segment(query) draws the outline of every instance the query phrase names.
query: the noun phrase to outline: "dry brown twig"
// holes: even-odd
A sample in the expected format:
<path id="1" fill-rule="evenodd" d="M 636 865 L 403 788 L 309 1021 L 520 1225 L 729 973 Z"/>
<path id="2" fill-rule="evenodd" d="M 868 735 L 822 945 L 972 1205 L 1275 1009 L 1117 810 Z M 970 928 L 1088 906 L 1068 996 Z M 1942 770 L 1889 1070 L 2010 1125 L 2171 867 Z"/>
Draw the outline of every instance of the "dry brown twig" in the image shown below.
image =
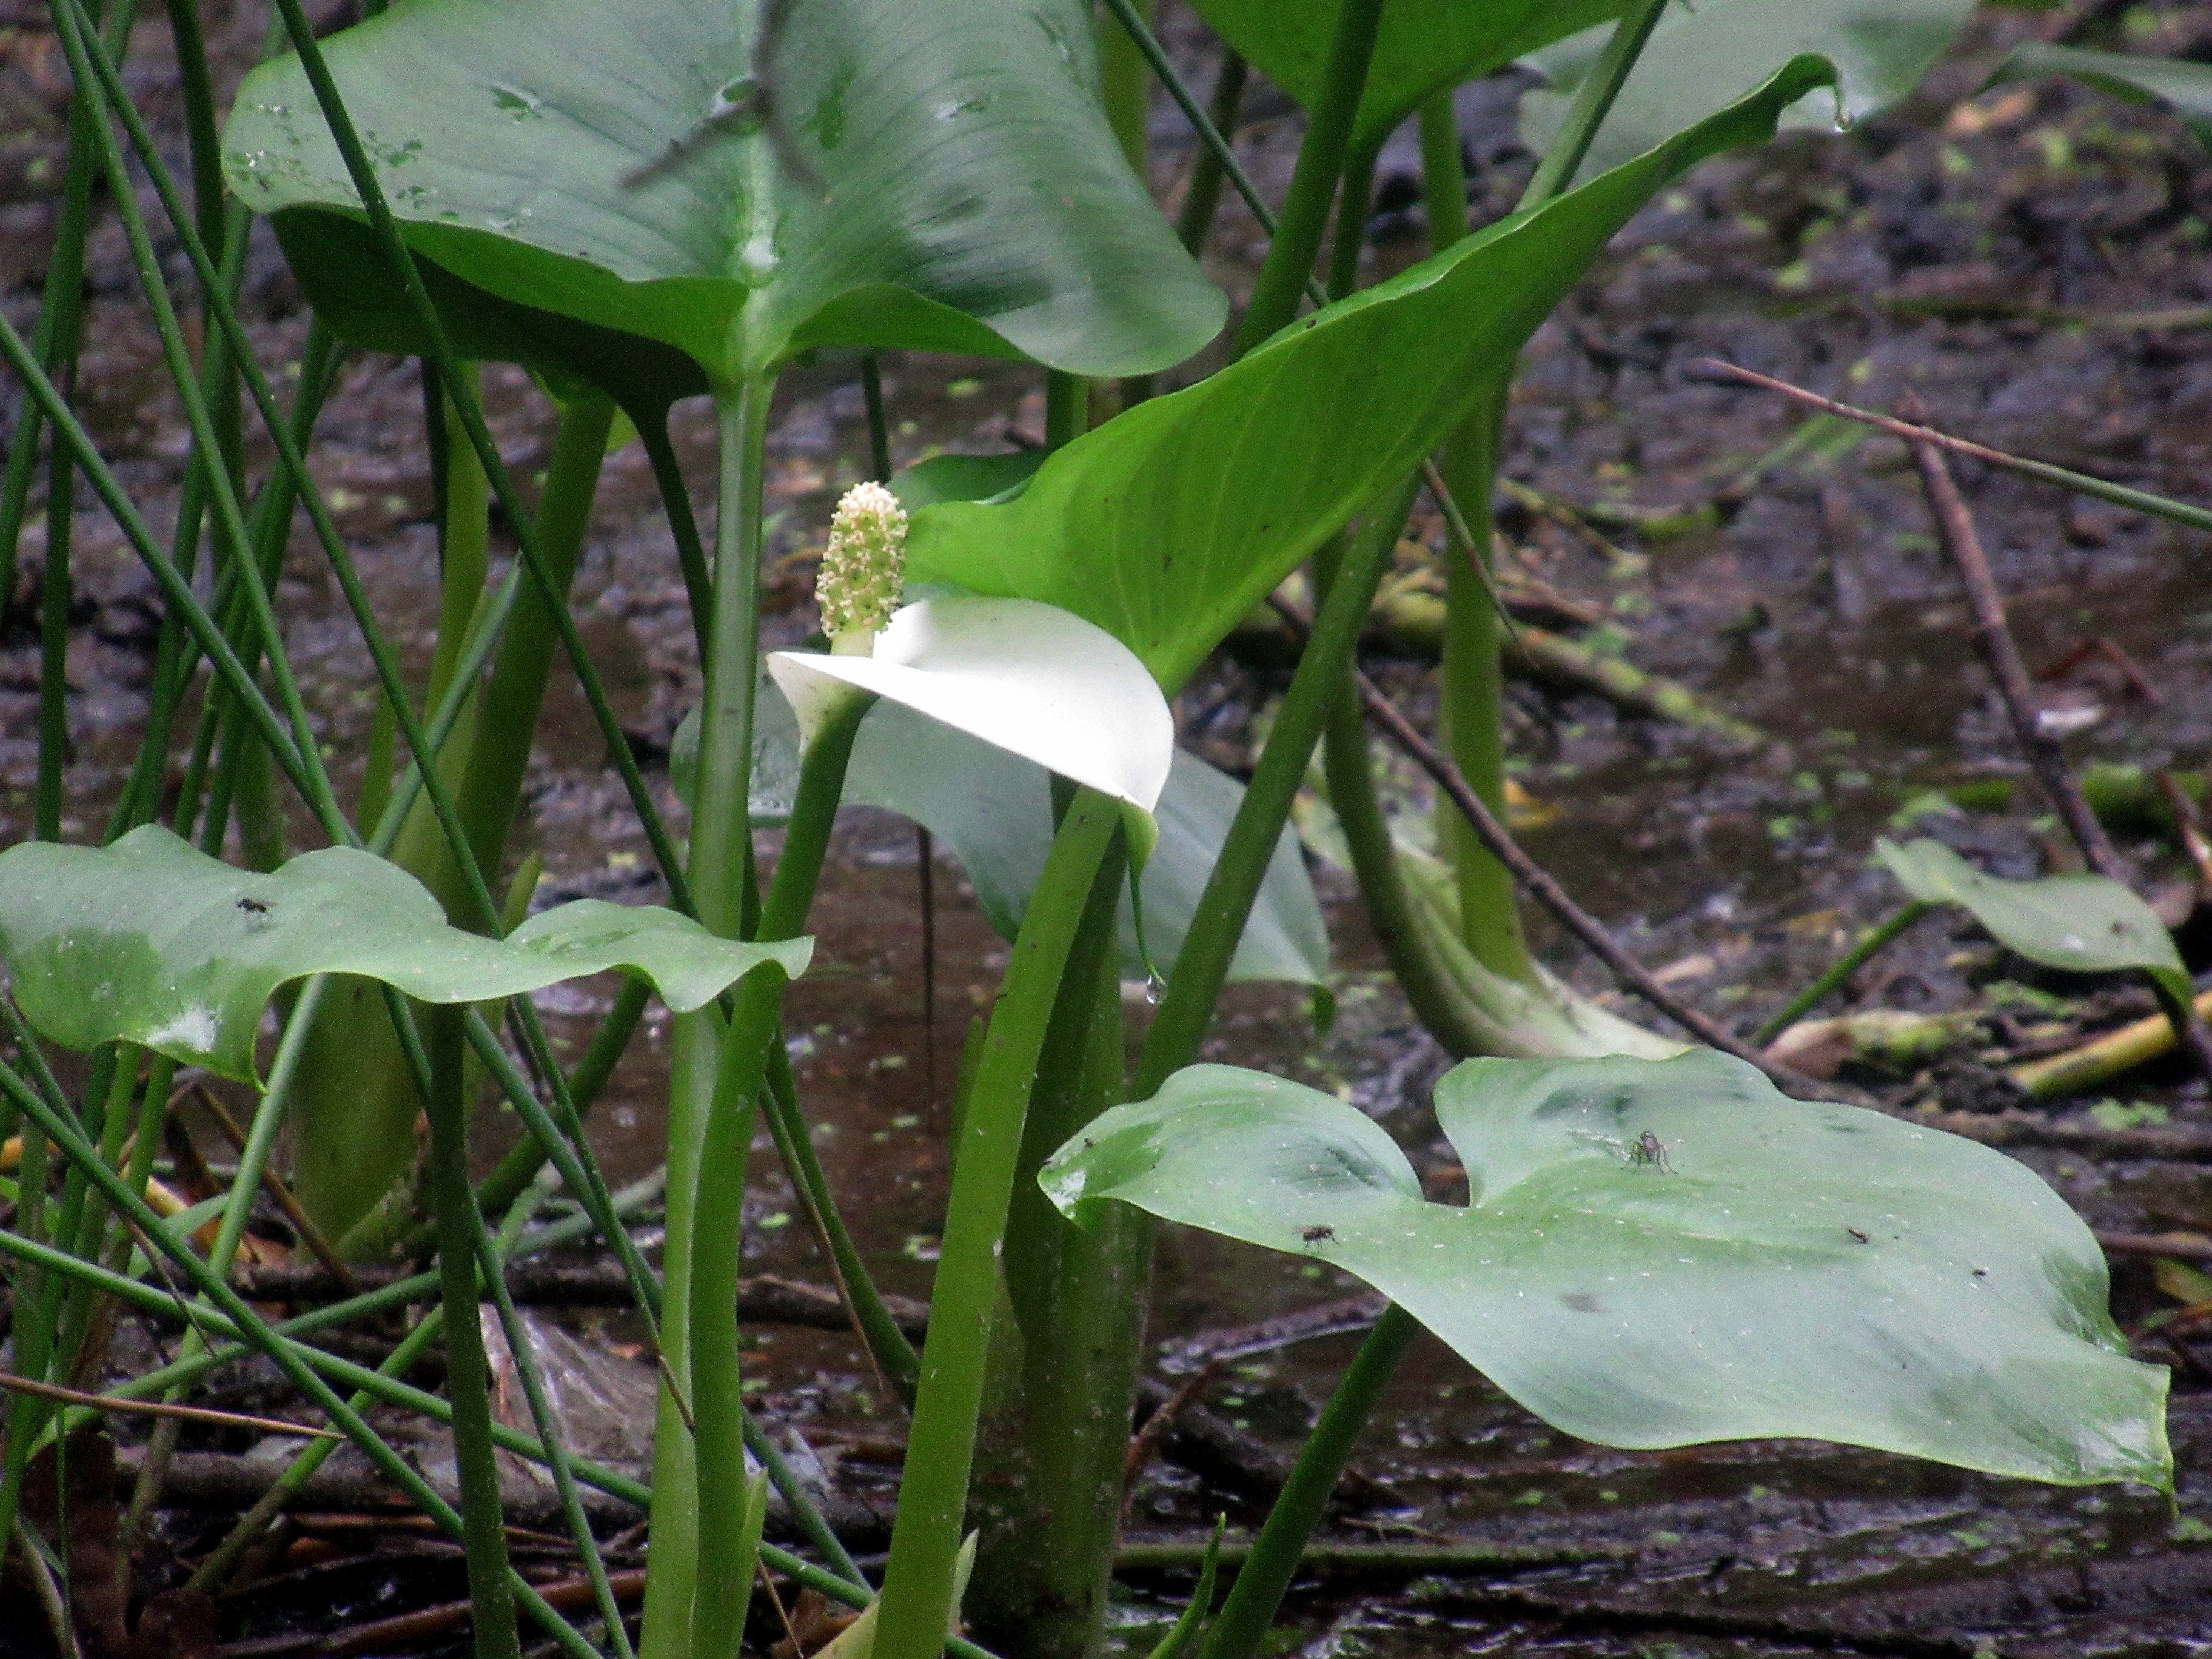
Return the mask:
<path id="1" fill-rule="evenodd" d="M 2021 750 L 2088 866 L 2100 875 L 2132 890 L 2132 872 L 2110 840 L 2066 763 L 2062 744 L 2039 721 L 2027 670 L 2008 629 L 2001 596 L 1971 511 L 1960 494 L 1942 450 L 1921 426 L 1909 441 L 1942 547 L 1960 575 L 1974 622 L 1975 644 L 2000 692 Z M 2191 1004 L 2154 987 L 2179 1036 L 2200 1073 L 2212 1078 L 2212 1033 Z M 1899 404 L 1906 415 L 1919 420 L 1925 411 L 1909 392 Z"/>

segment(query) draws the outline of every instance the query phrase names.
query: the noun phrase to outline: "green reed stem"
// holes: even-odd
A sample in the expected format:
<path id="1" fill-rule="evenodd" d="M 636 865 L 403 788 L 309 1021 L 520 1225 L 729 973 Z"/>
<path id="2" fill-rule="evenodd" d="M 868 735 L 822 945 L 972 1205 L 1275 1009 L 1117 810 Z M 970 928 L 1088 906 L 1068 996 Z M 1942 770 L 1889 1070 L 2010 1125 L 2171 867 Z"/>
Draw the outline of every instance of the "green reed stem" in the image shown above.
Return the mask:
<path id="1" fill-rule="evenodd" d="M 363 1450 L 380 1471 L 451 1537 L 463 1537 L 462 1517 L 321 1376 L 294 1345 L 276 1335 L 248 1303 L 188 1245 L 170 1233 L 141 1194 L 133 1193 L 64 1113 L 55 1111 L 9 1068 L 0 1066 L 0 1086 L 40 1125 L 56 1147 L 101 1191 L 107 1202 L 129 1218 L 143 1238 L 163 1255 L 239 1335 L 271 1359 L 289 1382 Z M 568 1624 L 526 1582 L 511 1577 L 510 1589 L 546 1631 L 581 1659 L 598 1659 Z M 92 1278 L 92 1264 L 71 1261 L 76 1277 Z M 113 1278 L 137 1293 L 145 1288 L 117 1274 Z"/>
<path id="2" fill-rule="evenodd" d="M 1759 1028 L 1752 1040 L 1761 1048 L 1770 1043 L 1843 985 L 1869 960 L 1908 930 L 1934 906 L 1915 901 L 1907 903 L 1888 919 L 1864 933 L 1850 950 Z"/>
<path id="3" fill-rule="evenodd" d="M 1668 0 L 1632 0 L 1613 30 L 1597 65 L 1578 87 L 1562 127 L 1524 189 L 1519 205 L 1523 210 L 1540 206 L 1568 190 L 1665 9 Z"/>
<path id="4" fill-rule="evenodd" d="M 33 837 L 44 841 L 60 841 L 64 800 L 64 774 L 70 745 L 68 722 L 68 657 L 74 512 L 75 475 L 67 447 L 57 442 L 50 451 L 46 549 L 41 587 L 40 655 Z"/>
<path id="5" fill-rule="evenodd" d="M 690 869 L 699 920 L 724 938 L 742 935 L 750 885 L 749 795 L 758 621 L 764 453 L 771 383 L 756 375 L 722 396 L 720 406 L 720 489 L 713 601 L 704 676 Z M 712 1006 L 678 1018 L 672 1066 L 662 1354 L 665 1368 L 655 1441 L 656 1504 L 646 1596 L 644 1659 L 675 1659 L 688 1654 L 702 1571 L 701 1451 L 671 1381 L 696 1400 L 693 1326 L 702 1310 L 692 1283 L 711 1182 L 703 1143 L 715 1122 L 725 1045 L 719 1012 Z M 725 1139 L 734 1133 L 726 1121 L 720 1127 Z"/>
<path id="6" fill-rule="evenodd" d="M 708 626 L 712 611 L 713 582 L 688 487 L 663 417 L 660 422 L 645 421 L 636 422 L 641 442 L 653 473 L 678 555 L 679 568 L 684 583 L 696 646 L 702 665 L 709 653 Z"/>
<path id="7" fill-rule="evenodd" d="M 779 1047 L 783 975 L 773 968 L 757 971 L 739 988 L 732 1016 L 721 1041 L 718 1074 L 702 1146 L 691 1250 L 690 1376 L 697 1490 L 698 1564 L 691 1623 L 691 1659 L 735 1659 L 741 1632 L 730 1612 L 749 1595 L 757 1537 L 749 1525 L 737 1303 L 741 1252 L 741 1221 L 750 1148 L 769 1047 Z M 842 795 L 852 745 L 873 697 L 857 695 L 843 700 L 808 744 L 782 853 L 760 915 L 757 937 L 766 942 L 795 938 L 805 926 Z M 718 643 L 716 662 L 750 662 L 733 644 Z"/>
<path id="8" fill-rule="evenodd" d="M 451 1424 L 449 1402 L 387 1375 L 276 1333 L 296 1334 L 329 1327 L 370 1311 L 421 1299 L 438 1281 L 435 1274 L 423 1274 L 287 1322 L 270 1334 L 291 1357 L 379 1401 L 441 1424 Z M 155 1316 L 175 1315 L 176 1304 L 166 1293 L 92 1263 L 0 1229 L 0 1253 L 88 1284 Z M 773 1545 L 762 1544 L 760 1556 L 774 1570 L 846 1607 L 862 1607 L 872 1597 L 864 1583 L 823 1569 Z M 580 1481 L 641 1509 L 651 1504 L 653 1489 L 617 1472 L 581 1458 L 572 1460 Z M 545 1449 L 533 1437 L 494 1422 L 491 1436 L 499 1449 L 542 1464 Z M 550 1248 L 580 1237 L 585 1223 L 558 1223 L 528 1237 L 524 1244 L 530 1249 Z M 270 1352 L 264 1342 L 240 1340 L 198 1361 L 203 1370 L 254 1352 Z M 158 1372 L 111 1391 L 118 1399 L 143 1398 L 171 1379 Z M 994 1659 L 973 1643 L 955 1638 L 944 1645 L 957 1659 Z M 226 1336 L 238 1336 L 240 1328 L 224 1314 L 208 1315 L 209 1328 Z M 88 1408 L 72 1408 L 71 1423 L 95 1421 L 98 1414 Z"/>
<path id="9" fill-rule="evenodd" d="M 474 1648 L 477 1659 L 520 1659 L 520 1648 L 509 1583 L 510 1571 L 491 1424 L 488 1368 L 478 1316 L 474 1198 L 469 1178 L 464 1028 L 459 1008 L 426 1009 L 424 1018 L 433 1083 L 425 1103 L 429 1121 L 430 1192 L 437 1221 L 449 1397 L 453 1408 L 453 1434 L 461 1496 Z"/>
<path id="10" fill-rule="evenodd" d="M 93 141 L 86 90 L 80 82 L 73 89 L 60 210 L 56 220 L 34 337 L 38 360 L 50 374 L 61 374 L 77 355 L 82 312 L 85 249 L 90 226 L 92 180 L 99 160 Z M 46 418 L 44 409 L 27 400 L 19 410 L 11 438 L 4 481 L 0 481 L 0 610 L 12 600 L 22 526 L 35 474 L 39 445 Z M 107 30 L 118 52 L 128 40 L 137 0 L 122 0 L 108 15 Z"/>
<path id="11" fill-rule="evenodd" d="M 1194 258 L 1200 255 L 1217 214 L 1225 172 L 1220 154 L 1210 147 L 1200 147 L 1176 220 L 1176 235 Z M 1214 130 L 1225 137 L 1233 134 L 1249 72 L 1248 60 L 1232 48 L 1224 47 L 1205 117 Z"/>
<path id="12" fill-rule="evenodd" d="M 879 1659 L 928 1659 L 942 1647 L 949 1618 L 1000 1279 L 1000 1258 L 1031 1087 L 1066 959 L 1091 893 L 1091 878 L 1120 825 L 1120 806 L 1109 798 L 1085 788 L 1066 811 L 1017 936 L 971 1087 L 959 1137 L 941 1253 L 932 1297 L 932 1316 L 884 1586 L 875 1650 Z"/>
<path id="13" fill-rule="evenodd" d="M 557 1416 L 547 1395 L 528 1328 L 517 1309 L 504 1279 L 502 1251 L 485 1224 L 464 1169 L 454 1186 L 454 1202 L 462 1205 L 471 1233 L 483 1291 L 496 1310 L 509 1353 L 569 1527 L 571 1538 L 582 1561 L 609 1637 L 619 1659 L 634 1659 L 634 1650 L 578 1486 L 575 1471 Z"/>
<path id="14" fill-rule="evenodd" d="M 1334 698 L 1339 693 L 1382 574 L 1388 569 L 1400 523 L 1395 499 L 1352 540 L 1351 555 L 1330 586 L 1199 902 L 1168 988 L 1146 1038 L 1133 1087 L 1136 1099 L 1154 1094 L 1170 1074 L 1194 1061 L 1240 937 Z"/>
<path id="15" fill-rule="evenodd" d="M 651 997 L 651 988 L 644 980 L 625 977 L 596 1035 L 565 1082 L 578 1121 L 597 1100 L 626 1050 Z M 511 1150 L 478 1187 L 478 1202 L 488 1212 L 503 1210 L 516 1200 L 544 1166 L 550 1154 L 533 1134 Z M 403 1253 L 413 1254 L 429 1242 L 426 1235 L 410 1234 L 400 1242 Z"/>
<path id="16" fill-rule="evenodd" d="M 1307 291 L 1345 162 L 1379 25 L 1382 0 L 1345 0 L 1337 19 L 1320 96 L 1310 109 L 1308 126 L 1279 223 L 1275 225 L 1267 256 L 1236 336 L 1231 358 L 1240 358 L 1294 319 L 1300 299 Z"/>
<path id="17" fill-rule="evenodd" d="M 1394 1304 L 1384 1310 L 1324 1409 L 1227 1595 L 1201 1651 L 1201 1659 L 1258 1659 L 1280 1602 L 1356 1440 L 1421 1326 L 1414 1317 Z"/>
<path id="18" fill-rule="evenodd" d="M 833 1267 L 860 1327 L 860 1334 L 883 1378 L 910 1411 L 921 1378 L 921 1358 L 890 1313 L 842 1218 L 799 1106 L 796 1084 L 787 1053 L 773 1048 L 769 1054 L 767 1115 L 778 1151 L 815 1225 L 830 1243 Z"/>

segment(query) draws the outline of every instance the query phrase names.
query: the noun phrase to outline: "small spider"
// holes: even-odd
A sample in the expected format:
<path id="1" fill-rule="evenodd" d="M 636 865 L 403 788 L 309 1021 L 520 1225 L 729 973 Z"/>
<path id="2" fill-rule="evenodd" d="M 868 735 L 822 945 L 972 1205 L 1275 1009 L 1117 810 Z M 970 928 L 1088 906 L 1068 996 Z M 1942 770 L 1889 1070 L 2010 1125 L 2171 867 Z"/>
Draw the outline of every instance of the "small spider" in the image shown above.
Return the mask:
<path id="1" fill-rule="evenodd" d="M 1334 1227 L 1327 1224 L 1315 1224 L 1302 1228 L 1300 1235 L 1303 1242 L 1310 1244 L 1335 1238 Z"/>
<path id="2" fill-rule="evenodd" d="M 1662 1172 L 1670 1174 L 1674 1172 L 1669 1159 L 1669 1147 L 1647 1128 L 1629 1148 L 1627 1160 L 1631 1168 L 1655 1167 Z"/>

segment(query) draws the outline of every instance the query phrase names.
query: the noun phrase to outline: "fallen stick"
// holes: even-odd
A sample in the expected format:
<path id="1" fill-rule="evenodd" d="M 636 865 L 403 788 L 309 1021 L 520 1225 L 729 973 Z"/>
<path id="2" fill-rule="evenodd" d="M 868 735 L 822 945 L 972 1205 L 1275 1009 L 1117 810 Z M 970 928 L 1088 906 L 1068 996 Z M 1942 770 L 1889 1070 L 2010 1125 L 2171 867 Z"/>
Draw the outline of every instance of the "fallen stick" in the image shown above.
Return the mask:
<path id="1" fill-rule="evenodd" d="M 161 1401 L 119 1399 L 0 1371 L 0 1390 L 19 1393 L 103 1413 L 173 1419 L 305 1438 L 341 1439 L 345 1437 L 333 1431 L 270 1418 Z"/>
<path id="2" fill-rule="evenodd" d="M 2174 1024 L 2168 1015 L 2162 1013 L 2146 1017 L 2108 1032 L 2081 1046 L 2010 1068 L 2008 1077 L 2031 1099 L 2049 1099 L 2083 1091 L 2172 1051 L 2175 1045 Z M 2199 1020 L 2212 1017 L 2212 990 L 2197 996 L 2194 1008 Z"/>
<path id="3" fill-rule="evenodd" d="M 2212 509 L 2198 507 L 2051 464 L 2032 460 L 1917 424 L 1839 402 L 1787 382 L 1716 359 L 1698 359 L 1689 367 L 1723 374 L 1779 393 L 1805 405 L 1863 423 L 1911 442 L 1918 441 L 2078 493 L 2203 531 L 2212 531 Z"/>
<path id="4" fill-rule="evenodd" d="M 1771 740 L 1761 729 L 1714 707 L 1680 683 L 1634 666 L 1621 658 L 1607 655 L 1538 627 L 1522 627 L 1517 641 L 1504 647 L 1507 663 L 1531 678 L 1599 696 L 1628 712 L 1673 721 L 1710 734 L 1734 748 L 1764 749 Z"/>
<path id="5" fill-rule="evenodd" d="M 2001 598 L 1975 523 L 1940 448 L 1923 435 L 1909 440 L 1942 547 L 1961 578 L 1973 620 L 1975 645 L 1999 691 L 2022 752 L 2092 871 L 2125 886 L 2132 876 L 2073 777 L 2058 739 L 2041 725 L 2027 669 L 2011 635 Z"/>
<path id="6" fill-rule="evenodd" d="M 1639 1552 L 1634 1544 L 1514 1545 L 1480 1541 L 1337 1542 L 1324 1540 L 1310 1543 L 1298 1560 L 1299 1577 L 1341 1578 L 1403 1575 L 1499 1573 L 1632 1559 Z M 1115 1551 L 1116 1571 L 1148 1572 L 1197 1570 L 1207 1553 L 1210 1540 L 1171 1539 L 1127 1540 Z M 1218 1546 L 1218 1563 L 1224 1567 L 1241 1566 L 1250 1557 L 1250 1540 L 1224 1539 Z"/>

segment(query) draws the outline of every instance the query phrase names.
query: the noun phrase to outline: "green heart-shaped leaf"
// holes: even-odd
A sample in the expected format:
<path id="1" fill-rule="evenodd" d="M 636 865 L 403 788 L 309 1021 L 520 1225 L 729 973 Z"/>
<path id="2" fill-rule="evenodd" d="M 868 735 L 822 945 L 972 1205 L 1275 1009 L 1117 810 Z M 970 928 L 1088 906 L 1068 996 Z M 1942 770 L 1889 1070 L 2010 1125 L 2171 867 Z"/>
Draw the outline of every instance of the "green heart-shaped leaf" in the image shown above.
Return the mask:
<path id="1" fill-rule="evenodd" d="M 1901 847 L 1884 838 L 1876 841 L 1875 855 L 1914 899 L 1924 904 L 1955 904 L 1967 910 L 1999 942 L 2022 957 L 2048 966 L 2083 974 L 2145 969 L 2184 1004 L 2194 994 L 2191 981 L 2169 932 L 2144 902 L 2122 884 L 2094 874 L 2067 874 L 2019 882 L 1988 876 L 1939 842 L 1920 837 Z"/>
<path id="2" fill-rule="evenodd" d="M 816 344 L 1024 354 L 1056 367 L 1098 375 L 1147 372 L 1184 359 L 1218 331 L 1226 301 L 1196 270 L 1121 157 L 1099 104 L 1090 12 L 1080 0 L 1035 0 L 1013 11 L 988 0 L 414 0 L 336 36 L 325 47 L 333 75 L 410 244 L 455 276 L 504 301 L 668 343 L 725 383 Z M 226 167 L 240 198 L 257 211 L 286 216 L 288 246 L 323 230 L 305 220 L 360 215 L 358 199 L 297 61 L 287 58 L 255 70 L 239 92 L 225 139 Z M 374 264 L 350 278 L 356 307 L 392 303 Z"/>
<path id="3" fill-rule="evenodd" d="M 1045 600 L 1092 621 L 1128 644 L 1171 692 L 1237 621 L 1326 537 L 1413 471 L 1421 458 L 1492 396 L 1523 343 L 1618 228 L 1661 186 L 1704 155 L 1767 137 L 1780 110 L 1832 75 L 1822 59 L 1796 61 L 1753 95 L 1640 158 L 1534 212 L 1506 221 L 1393 279 L 1302 320 L 1232 367 L 1180 393 L 1146 401 L 1052 454 L 1013 499 L 1000 503 L 943 501 L 911 515 L 908 555 L 909 580 L 945 581 L 973 592 Z"/>
<path id="4" fill-rule="evenodd" d="M 2130 102 L 2161 101 L 2170 106 L 2203 143 L 2212 148 L 2212 64 L 2176 58 L 2066 47 L 2032 41 L 2014 48 L 1991 76 L 1991 83 L 2057 74 L 2074 76 Z"/>
<path id="5" fill-rule="evenodd" d="M 1182 1071 L 1152 1101 L 1106 1112 L 1053 1158 L 1039 1179 L 1063 1212 L 1112 1198 L 1187 1224 L 1341 1267 L 1390 1296 L 1525 1407 L 1571 1434 L 1607 1445 L 1650 1449 L 1724 1439 L 1804 1436 L 1878 1448 L 1982 1470 L 2070 1484 L 2128 1479 L 2171 1489 L 2164 1369 L 2133 1362 L 2108 1315 L 2106 1261 L 2087 1227 L 2030 1170 L 1980 1145 L 1856 1108 L 1788 1100 L 1752 1066 L 1708 1050 L 1668 1060 L 1467 1061 L 1438 1085 L 1437 1115 L 1467 1167 L 1472 1197 L 1466 1207 L 1426 1202 L 1407 1158 L 1372 1121 L 1331 1097 L 1263 1074 L 1208 1065 Z"/>
<path id="6" fill-rule="evenodd" d="M 1354 149 L 1379 143 L 1431 94 L 1483 75 L 1559 38 L 1612 18 L 1621 9 L 1621 0 L 1390 0 L 1383 8 L 1353 137 Z M 1340 0 L 1195 0 L 1196 9 L 1229 44 L 1309 108 L 1322 89 L 1329 50 L 1341 9 Z"/>
<path id="7" fill-rule="evenodd" d="M 1658 23 L 1592 145 L 1581 170 L 1584 176 L 1634 156 L 1730 101 L 1798 53 L 1820 53 L 1837 67 L 1834 92 L 1809 97 L 1783 117 L 1783 125 L 1837 131 L 1906 96 L 1949 45 L 1974 9 L 1974 0 L 1698 0 L 1695 6 L 1670 7 Z M 1552 91 L 1530 93 L 1522 100 L 1522 131 L 1532 149 L 1547 149 L 1581 82 L 1598 62 L 1610 31 L 1600 27 L 1531 52 L 1527 61 L 1551 82 Z"/>
<path id="8" fill-rule="evenodd" d="M 147 825 L 102 849 L 27 842 L 0 854 L 0 951 L 26 1018 L 47 1039 L 78 1051 L 122 1040 L 242 1079 L 252 1080 L 254 1039 L 264 1006 L 281 984 L 329 972 L 378 980 L 420 1001 L 452 1004 L 502 998 L 616 967 L 649 979 L 677 1012 L 697 1008 L 756 968 L 772 962 L 796 977 L 811 957 L 811 939 L 763 945 L 717 939 L 697 923 L 668 910 L 581 900 L 534 916 L 505 942 L 451 928 L 427 888 L 392 864 L 354 848 L 326 848 L 301 854 L 268 875 L 238 869 L 210 858 L 161 827 Z"/>

